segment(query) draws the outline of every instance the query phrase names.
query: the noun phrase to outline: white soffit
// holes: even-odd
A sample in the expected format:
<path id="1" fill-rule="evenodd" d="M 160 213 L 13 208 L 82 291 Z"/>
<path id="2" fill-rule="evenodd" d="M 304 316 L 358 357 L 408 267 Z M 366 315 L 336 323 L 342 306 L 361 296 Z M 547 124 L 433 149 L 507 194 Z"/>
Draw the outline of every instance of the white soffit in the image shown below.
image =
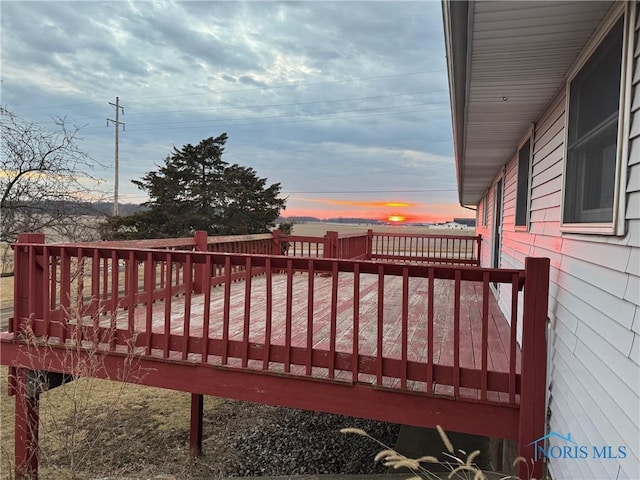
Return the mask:
<path id="1" fill-rule="evenodd" d="M 611 6 L 613 2 L 572 1 L 568 2 L 477 1 L 470 4 L 472 11 L 472 36 L 470 40 L 470 56 L 467 74 L 467 96 L 465 122 L 464 156 L 461 174 L 461 204 L 472 205 L 478 203 L 498 171 L 516 153 L 517 143 L 525 133 L 529 125 L 538 119 L 544 108 L 563 85 L 569 69 Z"/>

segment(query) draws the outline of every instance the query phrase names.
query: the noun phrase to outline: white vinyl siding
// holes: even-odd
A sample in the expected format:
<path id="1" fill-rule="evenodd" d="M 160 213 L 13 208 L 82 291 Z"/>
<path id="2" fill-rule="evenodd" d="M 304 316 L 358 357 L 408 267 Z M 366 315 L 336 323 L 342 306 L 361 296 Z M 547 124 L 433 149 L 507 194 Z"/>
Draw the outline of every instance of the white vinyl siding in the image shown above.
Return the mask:
<path id="1" fill-rule="evenodd" d="M 537 121 L 534 136 L 531 182 L 530 217 L 529 232 L 515 230 L 515 207 L 517 174 L 517 155 L 506 166 L 501 266 L 523 268 L 525 256 L 541 256 L 551 258 L 549 313 L 552 327 L 549 345 L 550 364 L 549 383 L 550 430 L 571 434 L 583 445 L 627 445 L 627 459 L 551 460 L 549 469 L 554 479 L 640 479 L 640 473 L 640 269 L 640 12 L 636 7 L 635 48 L 630 87 L 627 157 L 623 159 L 626 182 L 621 187 L 626 194 L 624 215 L 626 231 L 625 236 L 607 236 L 561 233 L 562 178 L 565 149 L 565 88 L 559 92 Z M 483 253 L 491 244 L 491 218 L 483 230 Z M 490 266 L 491 255 L 484 255 L 482 261 L 483 266 Z"/>

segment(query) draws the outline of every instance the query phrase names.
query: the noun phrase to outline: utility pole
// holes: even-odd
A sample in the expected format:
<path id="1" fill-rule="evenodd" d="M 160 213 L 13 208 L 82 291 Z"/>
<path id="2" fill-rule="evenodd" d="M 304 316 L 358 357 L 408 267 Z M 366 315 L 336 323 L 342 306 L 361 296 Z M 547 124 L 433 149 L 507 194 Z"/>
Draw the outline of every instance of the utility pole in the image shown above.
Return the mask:
<path id="1" fill-rule="evenodd" d="M 124 116 L 124 109 L 119 103 L 119 97 L 116 97 L 116 103 L 108 102 L 111 106 L 115 107 L 115 120 L 107 118 L 107 126 L 109 126 L 109 122 L 113 123 L 115 127 L 115 177 L 114 194 L 113 215 L 118 216 L 118 197 L 119 175 L 119 125 L 123 125 L 123 132 L 125 128 L 125 124 L 119 121 L 119 115 L 121 111 Z"/>

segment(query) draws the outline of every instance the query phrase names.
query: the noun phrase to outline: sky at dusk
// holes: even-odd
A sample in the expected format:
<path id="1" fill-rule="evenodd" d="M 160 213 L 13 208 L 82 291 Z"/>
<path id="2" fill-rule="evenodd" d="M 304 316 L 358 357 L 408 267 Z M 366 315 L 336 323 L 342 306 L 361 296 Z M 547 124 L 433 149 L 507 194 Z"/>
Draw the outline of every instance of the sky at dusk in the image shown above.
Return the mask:
<path id="1" fill-rule="evenodd" d="M 288 198 L 284 216 L 361 217 L 385 219 L 393 215 L 420 222 L 474 216 L 457 204 L 448 90 L 440 1 L 398 2 L 300 2 L 172 1 L 44 2 L 2 0 L 1 5 L 1 103 L 22 118 L 52 129 L 52 117 L 66 117 L 67 123 L 82 126 L 80 146 L 97 162 L 94 174 L 104 179 L 99 189 L 113 196 L 114 176 L 114 127 L 106 125 L 106 118 L 114 118 L 113 104 L 117 95 L 124 109 L 125 132 L 120 131 L 120 203 L 141 203 L 147 198 L 131 181 L 158 167 L 174 148 L 226 132 L 229 137 L 223 160 L 255 168 L 259 176 L 282 184 L 282 194 Z"/>

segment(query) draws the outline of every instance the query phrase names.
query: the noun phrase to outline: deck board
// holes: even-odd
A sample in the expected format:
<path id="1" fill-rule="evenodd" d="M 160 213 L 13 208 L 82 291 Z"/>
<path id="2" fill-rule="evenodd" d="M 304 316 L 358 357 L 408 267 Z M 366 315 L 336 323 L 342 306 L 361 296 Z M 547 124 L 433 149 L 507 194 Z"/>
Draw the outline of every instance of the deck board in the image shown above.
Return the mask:
<path id="1" fill-rule="evenodd" d="M 230 284 L 228 341 L 306 349 L 309 334 L 308 325 L 312 325 L 312 343 L 314 350 L 330 351 L 331 317 L 335 311 L 335 348 L 337 353 L 351 354 L 353 350 L 354 314 L 354 275 L 343 271 L 337 277 L 337 304 L 332 307 L 333 277 L 314 274 L 311 288 L 308 274 L 301 272 L 291 276 L 291 338 L 288 344 L 286 334 L 288 276 L 283 273 L 255 276 L 250 283 L 235 281 Z M 482 283 L 462 281 L 461 288 L 459 367 L 477 370 L 481 369 Z M 428 279 L 412 277 L 408 280 L 407 361 L 428 363 Z M 434 284 L 434 365 L 454 366 L 454 281 L 435 279 Z M 385 276 L 384 281 L 382 357 L 402 360 L 402 302 L 403 280 L 401 276 Z M 359 284 L 359 323 L 358 350 L 361 356 L 377 357 L 378 307 L 378 275 L 361 274 Z M 494 300 L 489 294 L 488 369 L 495 372 L 509 372 L 509 326 Z M 162 335 L 168 327 L 172 335 L 182 336 L 184 332 L 186 295 L 170 297 L 170 309 L 161 299 L 152 305 L 153 335 Z M 211 288 L 208 339 L 222 339 L 225 310 L 225 285 Z M 202 338 L 205 294 L 191 294 L 188 331 L 192 338 Z M 133 322 L 135 331 L 144 332 L 147 314 L 146 305 L 142 304 L 134 309 Z M 242 367 L 242 359 L 230 357 L 225 365 L 220 356 L 210 354 L 205 361 L 210 364 Z M 272 302 L 271 335 L 267 337 L 267 289 L 271 281 Z M 454 396 L 454 388 L 450 385 L 435 384 L 435 395 Z M 127 329 L 129 322 L 129 311 L 121 311 L 117 317 L 118 329 Z M 478 400 L 479 390 L 460 387 L 460 397 Z M 426 392 L 426 382 L 409 380 L 405 389 Z M 329 379 L 329 369 L 315 366 L 310 374 L 315 378 Z M 335 370 L 335 380 L 353 381 L 351 370 Z M 384 377 L 381 386 L 400 389 L 401 379 Z M 186 361 L 201 362 L 200 350 L 189 347 Z M 376 384 L 376 376 L 359 372 L 357 382 Z M 506 402 L 508 394 L 488 392 L 488 401 Z M 263 371 L 264 361 L 248 359 L 246 368 Z M 290 365 L 290 374 L 306 376 L 306 365 Z M 270 372 L 286 371 L 286 367 L 270 362 Z M 245 333 L 245 305 L 248 298 L 249 303 L 247 339 Z M 182 359 L 182 352 L 171 351 L 169 359 Z M 312 306 L 309 305 L 309 288 L 313 290 Z M 153 349 L 152 355 L 162 356 L 162 351 Z"/>

